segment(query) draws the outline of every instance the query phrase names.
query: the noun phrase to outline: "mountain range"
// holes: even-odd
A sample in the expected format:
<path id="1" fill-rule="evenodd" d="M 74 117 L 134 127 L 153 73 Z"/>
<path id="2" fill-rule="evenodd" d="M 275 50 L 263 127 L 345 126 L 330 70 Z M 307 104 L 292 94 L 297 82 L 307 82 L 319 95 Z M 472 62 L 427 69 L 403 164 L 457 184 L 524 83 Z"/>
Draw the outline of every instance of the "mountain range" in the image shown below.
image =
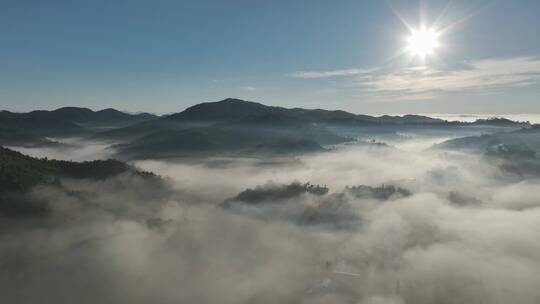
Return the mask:
<path id="1" fill-rule="evenodd" d="M 480 120 L 472 123 L 454 122 L 417 115 L 391 116 L 386 115 L 378 117 L 351 113 L 337 110 L 333 111 L 318 109 L 286 108 L 266 105 L 259 103 L 230 98 L 219 101 L 197 104 L 181 112 L 162 116 L 147 114 L 131 114 L 111 109 L 96 111 L 84 108 L 66 107 L 51 111 L 36 111 L 25 113 L 0 112 L 0 144 L 13 146 L 22 145 L 40 146 L 57 144 L 53 138 L 70 137 L 82 137 L 93 140 L 110 141 L 117 152 L 116 157 L 126 159 L 160 158 L 223 155 L 278 155 L 295 154 L 320 151 L 329 146 L 377 136 L 398 137 L 404 132 L 440 132 L 474 135 L 480 132 L 491 133 L 503 130 L 517 130 L 530 124 L 502 119 Z"/>
<path id="2" fill-rule="evenodd" d="M 98 111 L 94 111 L 86 108 L 70 107 L 64 107 L 52 111 L 38 110 L 26 113 L 18 113 L 6 111 L 0 111 L 0 144 L 19 145 L 45 145 L 55 143 L 47 138 L 86 136 L 105 129 L 123 127 L 132 124 L 156 118 L 156 116 L 148 113 L 134 114 L 130 114 L 116 110 L 111 108 Z"/>

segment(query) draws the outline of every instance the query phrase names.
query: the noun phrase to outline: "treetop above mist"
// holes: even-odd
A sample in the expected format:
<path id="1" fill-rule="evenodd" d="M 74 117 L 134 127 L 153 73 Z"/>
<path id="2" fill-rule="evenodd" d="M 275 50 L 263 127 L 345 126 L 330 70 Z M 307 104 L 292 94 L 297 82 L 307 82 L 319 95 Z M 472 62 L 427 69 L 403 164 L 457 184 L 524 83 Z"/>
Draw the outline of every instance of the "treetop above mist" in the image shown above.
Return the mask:
<path id="1" fill-rule="evenodd" d="M 105 179 L 126 172 L 131 171 L 144 176 L 151 176 L 154 174 L 139 171 L 127 164 L 117 160 L 99 160 L 80 162 L 53 160 L 45 158 L 34 158 L 12 150 L 0 146 L 0 193 L 12 191 L 24 191 L 37 184 L 54 182 L 58 178 L 89 179 Z"/>

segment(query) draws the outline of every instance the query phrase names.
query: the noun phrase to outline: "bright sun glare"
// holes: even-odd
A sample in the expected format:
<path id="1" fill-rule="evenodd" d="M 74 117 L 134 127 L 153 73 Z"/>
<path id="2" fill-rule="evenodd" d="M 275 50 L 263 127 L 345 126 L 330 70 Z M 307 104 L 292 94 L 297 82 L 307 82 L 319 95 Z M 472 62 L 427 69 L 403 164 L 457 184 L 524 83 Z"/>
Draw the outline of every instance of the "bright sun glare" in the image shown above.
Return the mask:
<path id="1" fill-rule="evenodd" d="M 407 41 L 407 49 L 413 56 L 417 56 L 421 58 L 425 58 L 428 55 L 432 54 L 439 45 L 438 38 L 439 34 L 433 29 L 427 29 L 422 27 L 422 28 L 416 30 L 412 30 L 410 35 Z"/>

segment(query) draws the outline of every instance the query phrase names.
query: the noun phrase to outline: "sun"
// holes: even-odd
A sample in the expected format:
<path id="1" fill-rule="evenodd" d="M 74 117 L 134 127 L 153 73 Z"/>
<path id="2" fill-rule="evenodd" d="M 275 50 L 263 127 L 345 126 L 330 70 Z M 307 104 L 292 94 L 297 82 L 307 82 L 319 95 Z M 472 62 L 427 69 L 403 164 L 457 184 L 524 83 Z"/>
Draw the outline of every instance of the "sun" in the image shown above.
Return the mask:
<path id="1" fill-rule="evenodd" d="M 433 54 L 435 50 L 439 47 L 439 40 L 438 42 L 439 33 L 433 29 L 427 29 L 423 27 L 419 29 L 412 29 L 410 35 L 407 40 L 407 51 L 414 56 L 420 57 L 421 59 L 425 59 L 426 56 Z"/>

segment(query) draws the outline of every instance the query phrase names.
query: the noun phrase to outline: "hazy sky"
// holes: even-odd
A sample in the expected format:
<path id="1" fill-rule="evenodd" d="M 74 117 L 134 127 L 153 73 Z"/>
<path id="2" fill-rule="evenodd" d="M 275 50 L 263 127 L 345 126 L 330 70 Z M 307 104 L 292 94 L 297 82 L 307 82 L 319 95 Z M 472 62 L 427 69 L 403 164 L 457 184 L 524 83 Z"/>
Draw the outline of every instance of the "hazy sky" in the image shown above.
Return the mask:
<path id="1" fill-rule="evenodd" d="M 168 112 L 179 111 L 196 103 L 234 97 L 288 107 L 343 109 L 359 113 L 540 113 L 540 0 L 490 1 L 437 1 L 279 0 L 269 1 L 247 0 L 194 0 L 160 1 L 152 0 L 82 1 L 0 0 L 0 92 L 1 108 L 11 110 L 48 109 L 68 105 L 89 107 L 96 109 L 110 107 L 134 111 Z M 404 51 L 409 31 L 402 20 L 416 28 L 422 23 L 439 31 L 445 29 L 439 36 L 439 47 L 423 61 Z"/>

